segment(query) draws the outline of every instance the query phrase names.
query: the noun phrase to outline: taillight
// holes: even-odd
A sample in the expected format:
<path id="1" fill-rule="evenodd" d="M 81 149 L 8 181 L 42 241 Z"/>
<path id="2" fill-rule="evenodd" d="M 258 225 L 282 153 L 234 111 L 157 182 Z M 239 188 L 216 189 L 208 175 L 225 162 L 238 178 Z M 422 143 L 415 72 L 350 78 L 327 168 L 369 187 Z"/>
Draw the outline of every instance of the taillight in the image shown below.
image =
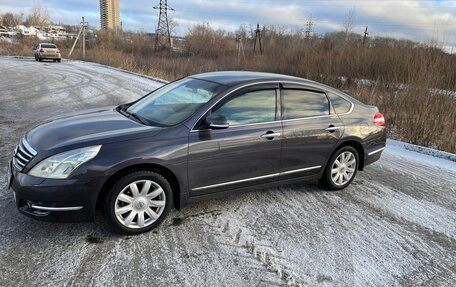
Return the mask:
<path id="1" fill-rule="evenodd" d="M 374 124 L 380 126 L 385 127 L 385 121 L 384 117 L 382 113 L 376 113 L 374 117 Z"/>
<path id="2" fill-rule="evenodd" d="M 57 54 L 61 53 L 59 49 L 58 48 L 56 52 Z"/>
<path id="3" fill-rule="evenodd" d="M 44 53 L 45 51 L 42 47 L 39 51 L 40 53 Z"/>

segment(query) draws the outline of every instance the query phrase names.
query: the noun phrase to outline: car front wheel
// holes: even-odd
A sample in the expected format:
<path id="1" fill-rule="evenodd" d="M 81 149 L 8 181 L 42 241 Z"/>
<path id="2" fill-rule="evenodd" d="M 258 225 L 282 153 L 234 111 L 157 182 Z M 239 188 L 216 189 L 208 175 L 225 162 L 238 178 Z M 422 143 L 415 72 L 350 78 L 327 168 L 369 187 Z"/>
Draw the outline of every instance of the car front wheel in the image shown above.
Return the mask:
<path id="1" fill-rule="evenodd" d="M 332 190 L 339 190 L 344 188 L 348 186 L 354 179 L 356 175 L 358 169 L 359 161 L 359 157 L 356 149 L 350 146 L 346 146 L 337 150 L 331 157 L 327 165 L 323 176 L 320 181 L 323 185 L 325 187 Z"/>
<path id="2" fill-rule="evenodd" d="M 138 234 L 150 231 L 159 225 L 164 219 L 171 208 L 172 196 L 171 186 L 165 178 L 159 174 L 151 171 L 137 171 L 126 175 L 119 180 L 112 188 L 105 201 L 104 212 L 106 218 L 118 232 L 126 234 Z"/>

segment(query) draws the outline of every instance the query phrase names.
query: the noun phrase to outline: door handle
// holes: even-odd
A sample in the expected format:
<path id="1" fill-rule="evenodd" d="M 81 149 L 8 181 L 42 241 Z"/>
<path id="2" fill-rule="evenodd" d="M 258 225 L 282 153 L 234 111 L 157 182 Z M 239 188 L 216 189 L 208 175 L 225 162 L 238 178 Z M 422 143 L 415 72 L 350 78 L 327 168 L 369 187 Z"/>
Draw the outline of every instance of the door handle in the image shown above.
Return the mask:
<path id="1" fill-rule="evenodd" d="M 337 130 L 340 130 L 341 128 L 342 127 L 338 127 L 331 125 L 329 127 L 324 130 L 326 131 L 333 132 Z"/>
<path id="2" fill-rule="evenodd" d="M 271 140 L 275 137 L 280 137 L 281 135 L 281 133 L 277 133 L 272 132 L 268 133 L 267 133 L 260 136 L 260 138 L 262 138 L 266 139 Z"/>

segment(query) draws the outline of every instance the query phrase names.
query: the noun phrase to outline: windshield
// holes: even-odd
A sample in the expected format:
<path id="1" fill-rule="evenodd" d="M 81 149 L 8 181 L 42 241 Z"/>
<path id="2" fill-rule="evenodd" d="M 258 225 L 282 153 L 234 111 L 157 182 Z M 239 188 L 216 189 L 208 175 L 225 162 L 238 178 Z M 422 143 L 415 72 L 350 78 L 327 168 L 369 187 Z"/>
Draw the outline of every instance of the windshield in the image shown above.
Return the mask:
<path id="1" fill-rule="evenodd" d="M 156 126 L 173 126 L 183 121 L 189 117 L 212 98 L 224 90 L 225 86 L 216 83 L 190 78 L 185 78 L 169 84 L 155 91 L 132 105 L 127 109 L 127 113 L 131 114 L 138 118 L 146 124 Z"/>

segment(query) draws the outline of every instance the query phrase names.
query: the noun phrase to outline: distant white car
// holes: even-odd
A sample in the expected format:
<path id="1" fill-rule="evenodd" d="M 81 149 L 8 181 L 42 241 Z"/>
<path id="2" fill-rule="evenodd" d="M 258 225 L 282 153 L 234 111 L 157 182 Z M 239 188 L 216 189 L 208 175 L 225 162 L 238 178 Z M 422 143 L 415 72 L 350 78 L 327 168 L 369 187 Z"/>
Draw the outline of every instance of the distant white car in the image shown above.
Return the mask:
<path id="1" fill-rule="evenodd" d="M 36 61 L 40 61 L 40 62 L 45 59 L 49 59 L 54 61 L 61 62 L 61 52 L 59 48 L 54 44 L 48 43 L 40 43 L 34 48 L 35 54 L 34 52 L 35 59 Z"/>

